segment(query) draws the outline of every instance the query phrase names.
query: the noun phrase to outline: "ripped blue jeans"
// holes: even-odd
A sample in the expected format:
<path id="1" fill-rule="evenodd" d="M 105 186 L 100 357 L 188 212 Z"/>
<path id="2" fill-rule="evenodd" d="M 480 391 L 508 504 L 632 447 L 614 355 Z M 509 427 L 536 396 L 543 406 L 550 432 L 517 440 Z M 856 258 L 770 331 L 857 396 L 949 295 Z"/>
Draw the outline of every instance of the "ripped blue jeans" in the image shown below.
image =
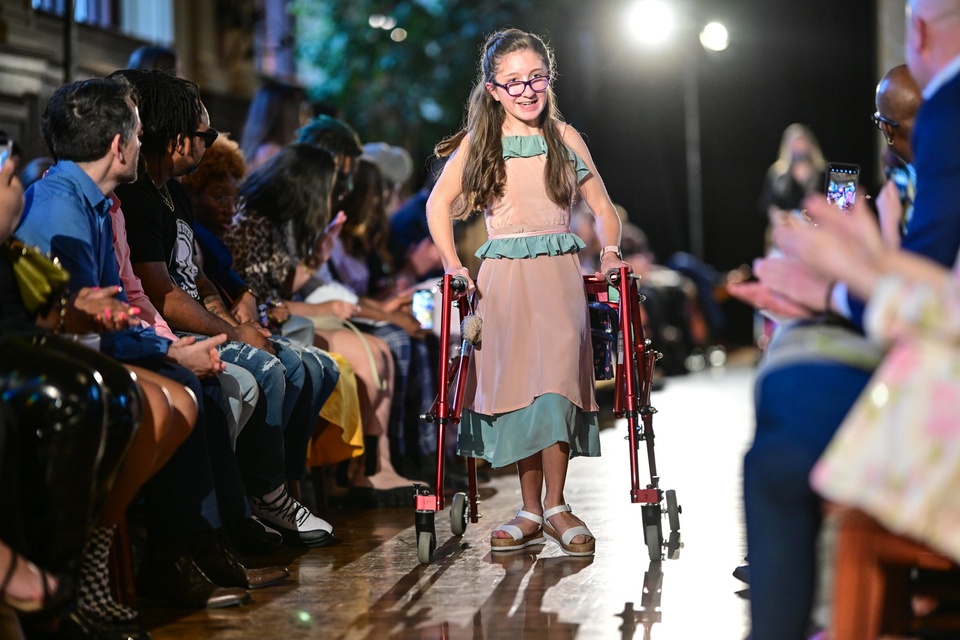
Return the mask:
<path id="1" fill-rule="evenodd" d="M 238 437 L 236 448 L 236 455 L 247 493 L 259 498 L 283 485 L 285 459 L 284 432 L 304 384 L 306 374 L 301 357 L 294 351 L 274 342 L 276 356 L 241 342 L 229 341 L 218 347 L 221 361 L 235 364 L 247 370 L 253 375 L 261 389 L 260 403 L 266 403 L 264 425 L 247 424 Z"/>

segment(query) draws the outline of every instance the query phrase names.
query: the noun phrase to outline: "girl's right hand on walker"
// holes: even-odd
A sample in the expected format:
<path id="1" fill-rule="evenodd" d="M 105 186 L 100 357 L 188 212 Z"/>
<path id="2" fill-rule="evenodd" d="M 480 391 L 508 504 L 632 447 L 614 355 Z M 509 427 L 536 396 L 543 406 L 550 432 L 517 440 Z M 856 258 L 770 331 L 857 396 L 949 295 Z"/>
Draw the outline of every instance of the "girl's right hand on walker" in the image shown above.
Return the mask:
<path id="1" fill-rule="evenodd" d="M 611 270 L 618 270 L 622 267 L 626 267 L 629 273 L 633 270 L 628 263 L 622 261 L 614 251 L 607 251 L 601 255 L 599 271 L 595 273 L 596 278 L 604 279 Z"/>
<path id="2" fill-rule="evenodd" d="M 459 298 L 464 296 L 473 294 L 476 289 L 476 285 L 470 276 L 469 271 L 464 267 L 456 267 L 448 268 L 445 273 L 450 275 L 452 277 L 461 276 L 466 279 L 468 284 L 466 292 L 457 292 L 455 297 Z"/>

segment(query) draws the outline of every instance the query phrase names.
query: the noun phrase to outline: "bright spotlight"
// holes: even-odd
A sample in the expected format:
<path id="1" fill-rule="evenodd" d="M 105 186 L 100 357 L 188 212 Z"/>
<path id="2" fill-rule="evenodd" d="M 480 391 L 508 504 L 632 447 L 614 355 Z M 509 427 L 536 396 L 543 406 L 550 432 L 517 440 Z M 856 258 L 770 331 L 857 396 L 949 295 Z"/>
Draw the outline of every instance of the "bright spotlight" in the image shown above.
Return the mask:
<path id="1" fill-rule="evenodd" d="M 707 49 L 714 51 L 723 51 L 729 46 L 729 35 L 727 29 L 720 22 L 711 22 L 704 27 L 699 36 L 701 44 Z"/>
<path id="2" fill-rule="evenodd" d="M 631 7 L 627 18 L 626 25 L 633 37 L 639 42 L 646 45 L 655 45 L 664 42 L 670 35 L 674 26 L 674 16 L 669 6 L 661 0 L 641 0 Z"/>

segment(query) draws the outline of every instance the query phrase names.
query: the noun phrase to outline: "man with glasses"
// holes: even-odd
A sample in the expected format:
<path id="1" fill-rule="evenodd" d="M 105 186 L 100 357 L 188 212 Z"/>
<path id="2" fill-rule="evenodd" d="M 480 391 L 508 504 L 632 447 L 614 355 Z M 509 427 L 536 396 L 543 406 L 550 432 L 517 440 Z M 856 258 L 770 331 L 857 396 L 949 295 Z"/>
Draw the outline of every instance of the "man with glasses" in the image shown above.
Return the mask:
<path id="1" fill-rule="evenodd" d="M 888 182 L 878 196 L 878 203 L 884 203 L 880 210 L 882 225 L 891 240 L 895 229 L 899 235 L 905 234 L 913 211 L 913 202 L 916 190 L 916 172 L 913 166 L 913 154 L 911 143 L 915 119 L 923 99 L 919 88 L 905 64 L 890 69 L 878 84 L 876 98 L 876 111 L 873 115 L 874 123 L 884 136 L 887 146 L 884 158 L 885 172 Z M 888 215 L 895 209 L 896 216 Z"/>
<path id="2" fill-rule="evenodd" d="M 200 164 L 207 145 L 217 139 L 194 83 L 154 70 L 126 70 L 115 73 L 128 79 L 138 91 L 144 130 L 142 156 L 147 164 L 139 180 L 117 190 L 124 207 L 131 263 L 147 295 L 175 333 L 204 336 L 226 334 L 227 340 L 219 349 L 221 360 L 241 366 L 255 376 L 266 407 L 264 425 L 247 425 L 236 439 L 236 458 L 253 514 L 278 531 L 291 543 L 308 546 L 324 546 L 332 541 L 332 525 L 314 515 L 287 492 L 286 480 L 298 480 L 305 467 L 305 450 L 321 407 L 332 391 L 339 373 L 313 357 L 307 358 L 300 347 L 282 338 L 275 338 L 254 320 L 239 322 L 197 263 L 192 208 L 187 192 L 175 178 L 193 172 Z M 249 512 L 231 514 L 235 519 L 249 516 Z"/>

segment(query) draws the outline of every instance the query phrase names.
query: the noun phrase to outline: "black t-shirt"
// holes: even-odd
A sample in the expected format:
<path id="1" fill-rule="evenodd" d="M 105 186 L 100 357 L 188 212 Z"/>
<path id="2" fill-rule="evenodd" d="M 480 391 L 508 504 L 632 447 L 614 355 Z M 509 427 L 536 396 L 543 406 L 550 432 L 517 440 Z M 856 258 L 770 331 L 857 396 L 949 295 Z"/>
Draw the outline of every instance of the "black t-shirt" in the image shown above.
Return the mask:
<path id="1" fill-rule="evenodd" d="M 173 282 L 199 302 L 196 280 L 198 272 L 194 258 L 195 245 L 194 241 L 192 205 L 184 188 L 176 180 L 169 180 L 167 184 L 175 209 L 170 211 L 149 176 L 144 175 L 134 183 L 118 186 L 115 191 L 120 200 L 126 227 L 131 263 L 163 262 Z"/>

